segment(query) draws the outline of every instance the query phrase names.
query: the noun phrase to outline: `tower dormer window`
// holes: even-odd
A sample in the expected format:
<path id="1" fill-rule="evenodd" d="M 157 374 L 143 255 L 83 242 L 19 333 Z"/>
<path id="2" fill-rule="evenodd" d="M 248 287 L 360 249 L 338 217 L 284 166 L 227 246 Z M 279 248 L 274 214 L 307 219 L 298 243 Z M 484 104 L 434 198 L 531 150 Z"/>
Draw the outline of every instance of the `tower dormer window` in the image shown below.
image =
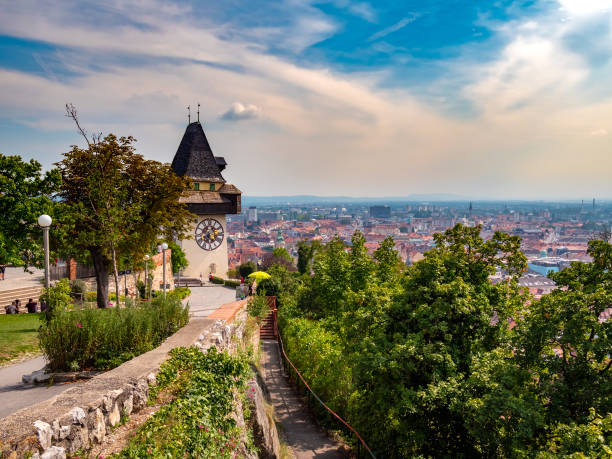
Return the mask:
<path id="1" fill-rule="evenodd" d="M 194 182 L 193 185 L 194 190 L 198 190 L 200 189 L 200 185 L 199 182 Z"/>
<path id="2" fill-rule="evenodd" d="M 209 186 L 209 190 L 211 191 L 215 191 L 215 183 L 210 183 Z"/>

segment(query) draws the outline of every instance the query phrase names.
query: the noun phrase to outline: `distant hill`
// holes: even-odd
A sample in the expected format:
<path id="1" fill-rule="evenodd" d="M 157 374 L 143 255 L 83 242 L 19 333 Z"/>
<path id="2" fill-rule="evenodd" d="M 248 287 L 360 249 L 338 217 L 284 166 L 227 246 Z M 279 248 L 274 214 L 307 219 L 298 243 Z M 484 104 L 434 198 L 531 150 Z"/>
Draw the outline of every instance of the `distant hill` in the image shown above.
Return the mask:
<path id="1" fill-rule="evenodd" d="M 242 203 L 244 209 L 249 206 L 278 205 L 298 205 L 322 203 L 327 204 L 331 204 L 335 203 L 342 204 L 397 204 L 407 202 L 420 202 L 433 201 L 437 202 L 452 201 L 465 201 L 470 199 L 468 198 L 452 194 L 437 193 L 435 194 L 414 194 L 403 197 L 366 197 L 332 196 L 299 195 L 289 196 L 243 196 Z"/>

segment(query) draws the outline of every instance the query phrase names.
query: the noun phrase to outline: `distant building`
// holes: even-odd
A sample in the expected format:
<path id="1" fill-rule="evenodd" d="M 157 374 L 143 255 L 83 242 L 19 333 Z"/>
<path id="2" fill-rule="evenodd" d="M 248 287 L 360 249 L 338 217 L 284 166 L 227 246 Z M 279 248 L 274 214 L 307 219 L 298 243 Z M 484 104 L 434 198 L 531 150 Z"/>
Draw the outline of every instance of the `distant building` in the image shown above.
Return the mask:
<path id="1" fill-rule="evenodd" d="M 250 206 L 247 212 L 247 223 L 256 223 L 258 220 L 257 207 L 255 206 Z"/>
<path id="2" fill-rule="evenodd" d="M 371 219 L 372 218 L 390 218 L 391 216 L 391 210 L 389 206 L 383 205 L 377 205 L 375 206 L 370 206 L 369 210 Z"/>

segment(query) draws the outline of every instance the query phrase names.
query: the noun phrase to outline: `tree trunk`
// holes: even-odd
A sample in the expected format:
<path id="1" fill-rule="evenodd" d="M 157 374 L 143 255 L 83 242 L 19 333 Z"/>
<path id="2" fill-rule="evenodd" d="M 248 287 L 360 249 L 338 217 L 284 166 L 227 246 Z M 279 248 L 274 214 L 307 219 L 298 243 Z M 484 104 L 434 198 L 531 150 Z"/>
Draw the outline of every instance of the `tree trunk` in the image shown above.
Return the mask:
<path id="1" fill-rule="evenodd" d="M 116 251 L 114 245 L 115 244 L 111 244 L 112 258 L 113 270 L 115 282 L 116 300 L 116 306 L 119 306 L 120 302 L 120 295 L 119 278 L 117 266 Z"/>
<path id="2" fill-rule="evenodd" d="M 96 276 L 97 290 L 97 306 L 100 308 L 106 308 L 108 304 L 108 264 L 106 259 L 104 256 L 100 247 L 90 247 L 89 251 L 92 257 Z"/>

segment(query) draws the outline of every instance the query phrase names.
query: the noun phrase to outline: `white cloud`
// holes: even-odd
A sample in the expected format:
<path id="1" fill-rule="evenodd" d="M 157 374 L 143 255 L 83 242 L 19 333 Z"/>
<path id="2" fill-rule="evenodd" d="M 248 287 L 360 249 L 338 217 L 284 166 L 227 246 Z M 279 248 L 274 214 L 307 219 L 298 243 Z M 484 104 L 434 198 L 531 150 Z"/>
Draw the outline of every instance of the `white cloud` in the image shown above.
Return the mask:
<path id="1" fill-rule="evenodd" d="M 368 38 L 368 41 L 372 41 L 377 40 L 395 32 L 402 29 L 409 24 L 415 21 L 417 17 L 416 15 L 411 15 L 413 16 L 405 17 L 396 23 L 375 33 Z"/>
<path id="2" fill-rule="evenodd" d="M 603 11 L 609 11 L 612 7 L 612 0 L 558 0 L 562 9 L 566 11 L 570 14 L 579 16 L 600 13 Z"/>
<path id="3" fill-rule="evenodd" d="M 239 102 L 234 102 L 231 106 L 229 110 L 222 114 L 220 118 L 227 121 L 236 121 L 252 119 L 260 117 L 260 109 L 256 106 L 251 104 L 247 104 L 246 106 Z"/>
<path id="4" fill-rule="evenodd" d="M 90 27 L 73 5 L 23 1 L 9 4 L 0 17 L 0 32 L 49 42 L 73 49 L 64 61 L 77 77 L 56 79 L 0 69 L 0 113 L 10 113 L 13 120 L 49 131 L 74 130 L 63 114 L 64 103 L 73 101 L 80 110 L 82 121 L 89 130 L 136 136 L 139 149 L 149 157 L 170 162 L 186 125 L 186 106 L 200 100 L 207 135 L 215 151 L 228 161 L 227 177 L 248 194 L 288 194 L 405 195 L 416 192 L 448 192 L 495 197 L 566 197 L 572 192 L 610 197 L 608 174 L 612 164 L 605 138 L 595 142 L 586 135 L 612 116 L 612 100 L 608 96 L 589 103 L 579 92 L 590 72 L 583 59 L 562 47 L 562 31 L 539 19 L 536 26 L 510 27 L 511 40 L 494 62 L 482 66 L 458 60 L 453 71 L 474 81 L 460 94 L 478 109 L 478 116 L 460 119 L 441 115 L 434 106 L 419 102 L 408 89 L 380 88 L 381 74 L 343 74 L 324 68 L 306 68 L 271 55 L 249 42 L 217 38 L 225 31 L 222 26 L 192 22 L 191 15 L 176 9 L 171 19 L 146 7 L 150 0 L 138 0 L 136 7 L 147 11 L 137 16 L 144 26 Z M 50 135 L 47 142 L 36 143 L 36 150 L 50 165 L 68 145 Z M 236 116 L 260 115 L 257 123 L 230 123 L 220 121 L 218 116 L 229 112 Z M 117 3 L 112 11 L 130 15 L 132 3 Z M 27 138 L 19 138 L 21 151 L 33 151 Z M 146 64 L 135 66 L 130 57 L 147 56 Z M 0 151 L 9 152 L 0 138 Z M 196 60 L 214 64 L 200 65 Z"/>

